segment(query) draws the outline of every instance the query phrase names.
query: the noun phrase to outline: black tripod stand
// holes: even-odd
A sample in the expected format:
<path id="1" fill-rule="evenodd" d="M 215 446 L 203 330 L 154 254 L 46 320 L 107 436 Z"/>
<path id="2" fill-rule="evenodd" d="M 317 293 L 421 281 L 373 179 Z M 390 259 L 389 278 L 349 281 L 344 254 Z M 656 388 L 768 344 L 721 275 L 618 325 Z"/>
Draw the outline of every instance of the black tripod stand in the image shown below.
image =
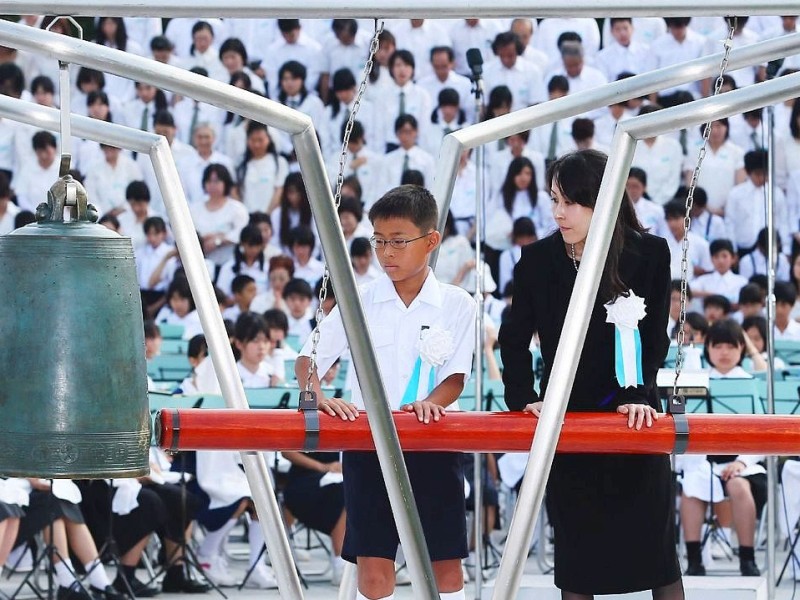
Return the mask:
<path id="1" fill-rule="evenodd" d="M 185 532 L 188 526 L 187 509 L 187 498 L 188 494 L 186 474 L 186 452 L 180 452 L 180 480 L 179 487 L 181 492 L 180 507 L 180 514 L 181 534 L 174 550 L 167 556 L 161 569 L 150 578 L 148 585 L 157 579 L 161 574 L 165 573 L 173 566 L 182 560 L 186 573 L 186 577 L 192 579 L 195 572 L 200 573 L 207 584 L 224 598 L 228 599 L 223 591 L 205 574 L 205 570 L 192 547 L 186 540 Z"/>
<path id="2" fill-rule="evenodd" d="M 49 540 L 40 551 L 35 555 L 31 571 L 27 573 L 19 585 L 11 595 L 8 600 L 15 600 L 24 587 L 28 586 L 40 600 L 54 600 L 56 596 L 56 588 L 54 574 L 56 558 L 66 566 L 68 557 L 62 556 L 55 545 L 54 536 L 54 519 L 52 513 L 47 527 Z M 47 588 L 43 591 L 36 584 L 36 575 L 44 562 L 47 578 Z M 80 586 L 88 597 L 89 593 L 77 577 L 73 569 L 68 570 L 75 579 L 71 586 Z M 53 480 L 49 479 L 50 488 L 47 493 L 53 501 L 58 501 L 52 491 Z"/>

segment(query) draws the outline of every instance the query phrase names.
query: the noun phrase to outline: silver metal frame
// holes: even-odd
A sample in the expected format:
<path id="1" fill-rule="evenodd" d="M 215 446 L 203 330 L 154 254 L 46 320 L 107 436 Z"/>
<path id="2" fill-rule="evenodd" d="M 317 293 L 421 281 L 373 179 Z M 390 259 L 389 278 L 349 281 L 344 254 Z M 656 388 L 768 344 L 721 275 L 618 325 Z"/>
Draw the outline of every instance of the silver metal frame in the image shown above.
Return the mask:
<path id="1" fill-rule="evenodd" d="M 630 119 L 619 124 L 614 136 L 588 235 L 584 257 L 570 301 L 542 410 L 522 484 L 497 578 L 493 598 L 499 600 L 516 596 L 528 547 L 531 541 L 536 515 L 539 511 L 574 379 L 578 364 L 572 359 L 579 354 L 584 342 L 593 303 L 596 294 L 637 141 L 679 129 L 683 129 L 796 97 L 800 91 L 800 72 L 717 96 Z"/>
<path id="2" fill-rule="evenodd" d="M 229 110 L 288 132 L 292 137 L 329 267 L 340 294 L 354 300 L 340 306 L 353 360 L 365 398 L 372 432 L 401 542 L 404 547 L 415 592 L 421 597 L 436 600 L 438 593 L 413 494 L 365 318 L 333 200 L 315 130 L 309 116 L 267 99 L 179 68 L 81 40 L 5 21 L 0 21 L 0 44 L 144 82 Z M 157 143 L 137 151 L 147 151 L 151 158 L 209 347 L 215 370 L 227 407 L 245 409 L 248 405 L 235 365 L 211 283 L 169 146 L 163 137 Z M 242 459 L 273 562 L 282 597 L 294 599 L 303 597 L 265 461 L 261 453 L 242 452 Z M 141 143 L 140 132 L 116 126 L 117 141 L 125 148 Z"/>
<path id="3" fill-rule="evenodd" d="M 272 0 L 238 0 L 234 3 L 227 3 L 223 0 L 210 0 L 201 6 L 192 0 L 168 0 L 156 3 L 145 3 L 128 0 L 105 2 L 101 0 L 59 0 L 58 13 L 88 16 L 220 17 L 302 17 L 306 18 L 343 17 L 395 18 L 514 17 L 525 15 L 540 17 L 605 17 L 690 16 L 725 16 L 735 14 L 760 15 L 788 15 L 797 13 L 797 3 L 793 0 L 704 0 L 700 2 L 693 0 L 615 0 L 603 2 L 599 0 L 577 0 L 565 4 L 560 0 L 537 0 L 534 4 L 528 0 L 472 0 L 466 4 L 457 0 L 444 0 L 438 3 L 427 0 L 413 0 L 402 4 L 390 1 L 352 0 L 342 3 L 325 0 L 308 0 L 302 3 Z M 53 14 L 54 3 L 43 0 L 2 0 L 0 4 L 1 14 Z"/>

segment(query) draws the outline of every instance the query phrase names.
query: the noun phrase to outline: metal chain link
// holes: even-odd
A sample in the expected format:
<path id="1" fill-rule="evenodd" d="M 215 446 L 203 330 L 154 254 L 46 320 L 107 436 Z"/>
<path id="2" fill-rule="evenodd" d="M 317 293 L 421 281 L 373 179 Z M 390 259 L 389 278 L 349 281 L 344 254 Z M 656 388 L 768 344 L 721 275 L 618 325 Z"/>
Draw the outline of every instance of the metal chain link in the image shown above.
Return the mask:
<path id="1" fill-rule="evenodd" d="M 363 69 L 362 76 L 350 114 L 346 122 L 341 150 L 338 163 L 338 168 L 334 198 L 334 205 L 338 211 L 341 199 L 341 191 L 344 180 L 344 172 L 346 168 L 349 142 L 356 116 L 359 111 L 363 97 L 367 87 L 374 62 L 374 58 L 379 48 L 379 37 L 384 28 L 384 21 L 375 18 L 374 23 L 374 33 L 370 45 L 368 57 Z M 324 317 L 323 305 L 327 298 L 327 289 L 330 278 L 330 273 L 326 260 L 318 298 L 319 304 L 315 316 L 315 326 L 311 336 L 312 342 L 306 387 L 305 392 L 312 392 L 312 377 L 316 367 L 317 350 L 320 338 L 320 324 Z"/>
<path id="2" fill-rule="evenodd" d="M 693 207 L 694 195 L 698 180 L 707 151 L 707 145 L 711 129 L 711 121 L 704 125 L 702 140 L 702 145 L 699 151 L 697 160 L 688 189 L 686 201 L 686 210 L 684 220 L 685 233 L 682 241 L 680 307 L 680 312 L 678 325 L 676 361 L 675 366 L 675 377 L 673 385 L 673 396 L 677 395 L 678 379 L 682 370 L 684 357 L 683 347 L 685 338 L 686 304 L 688 292 L 688 274 L 689 262 L 688 258 L 689 244 L 689 234 L 691 226 L 691 211 Z M 724 53 L 714 88 L 713 96 L 719 95 L 723 83 L 723 77 L 727 69 L 729 58 L 733 45 L 733 39 L 737 25 L 738 17 L 729 17 L 728 22 L 729 26 L 727 38 L 723 41 Z"/>

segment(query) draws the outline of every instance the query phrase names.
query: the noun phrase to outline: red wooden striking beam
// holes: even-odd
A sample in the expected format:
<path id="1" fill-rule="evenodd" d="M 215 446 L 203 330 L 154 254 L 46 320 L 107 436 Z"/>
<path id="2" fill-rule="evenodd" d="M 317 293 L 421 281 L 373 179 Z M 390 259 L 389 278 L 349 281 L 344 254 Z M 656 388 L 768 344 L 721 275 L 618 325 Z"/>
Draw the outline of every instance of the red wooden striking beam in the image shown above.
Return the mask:
<path id="1" fill-rule="evenodd" d="M 177 450 L 304 450 L 306 437 L 304 415 L 296 410 L 170 409 L 163 409 L 156 417 L 157 439 L 161 448 Z M 529 452 L 538 419 L 527 414 L 507 412 L 450 412 L 437 423 L 421 424 L 413 414 L 395 412 L 394 417 L 402 449 L 408 451 L 520 452 Z M 687 415 L 689 425 L 688 454 L 747 454 L 792 455 L 800 454 L 800 416 L 772 415 Z M 612 413 L 568 413 L 558 445 L 559 453 L 670 454 L 675 446 L 675 430 L 672 416 L 662 414 L 652 427 L 638 431 L 627 428 L 627 417 Z M 365 412 L 352 423 L 320 413 L 319 450 L 375 450 Z"/>

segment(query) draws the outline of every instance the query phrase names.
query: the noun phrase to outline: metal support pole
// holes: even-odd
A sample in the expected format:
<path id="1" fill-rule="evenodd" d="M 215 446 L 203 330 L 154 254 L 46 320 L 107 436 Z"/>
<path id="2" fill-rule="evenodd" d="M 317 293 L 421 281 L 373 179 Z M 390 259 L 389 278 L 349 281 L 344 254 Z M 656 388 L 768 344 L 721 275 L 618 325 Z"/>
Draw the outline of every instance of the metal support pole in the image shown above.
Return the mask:
<path id="1" fill-rule="evenodd" d="M 209 347 L 209 351 L 226 405 L 230 408 L 245 409 L 249 408 L 242 383 L 238 373 L 220 311 L 216 303 L 211 282 L 168 142 L 162 138 L 153 148 L 150 154 L 182 261 Z M 303 595 L 299 578 L 291 554 L 282 518 L 263 453 L 257 452 L 241 452 L 242 459 L 251 492 L 259 517 L 282 597 L 301 600 Z"/>
<path id="2" fill-rule="evenodd" d="M 475 298 L 477 306 L 477 316 L 475 326 L 475 411 L 482 411 L 484 366 L 483 346 L 484 336 L 484 272 L 482 256 L 482 248 L 485 221 L 484 188 L 485 147 L 480 145 L 476 150 L 476 190 L 475 241 L 476 285 Z M 480 600 L 483 586 L 483 494 L 483 471 L 482 467 L 483 453 L 474 453 L 473 493 L 475 524 L 474 530 L 475 544 L 475 571 L 474 580 L 476 600 Z M 481 113 L 481 99 L 479 91 L 476 95 L 476 116 Z"/>
<path id="3" fill-rule="evenodd" d="M 611 152 L 618 160 L 607 164 L 598 196 L 581 263 L 571 297 L 544 400 L 542 411 L 523 479 L 495 585 L 494 600 L 505 600 L 516 596 L 533 533 L 536 519 L 541 507 L 545 485 L 548 479 L 574 381 L 578 364 L 574 357 L 580 356 L 607 255 L 628 174 L 628 166 L 633 157 L 636 141 L 619 127 L 613 139 Z"/>
<path id="4" fill-rule="evenodd" d="M 439 596 L 429 556 L 401 448 L 373 347 L 368 336 L 368 327 L 336 211 L 332 193 L 324 169 L 302 169 L 304 179 L 318 231 L 332 277 L 336 284 L 337 297 L 349 299 L 338 304 L 366 408 L 367 415 L 401 543 L 405 554 L 416 597 L 438 600 Z M 294 145 L 298 155 L 317 158 L 322 165 L 321 151 L 313 128 L 308 129 L 293 136 Z"/>
<path id="5" fill-rule="evenodd" d="M 148 3 L 120 0 L 109 2 L 102 0 L 60 0 L 58 7 L 59 13 L 80 16 L 219 17 L 284 17 L 288 15 L 309 18 L 335 17 L 388 18 L 464 18 L 515 17 L 521 15 L 541 17 L 573 17 L 702 16 L 725 16 L 733 14 L 762 15 L 788 15 L 797 13 L 797 5 L 795 0 L 674 0 L 651 0 L 644 2 L 637 0 L 577 0 L 567 3 L 560 0 L 539 0 L 533 5 L 527 0 L 472 0 L 467 3 L 456 0 L 444 0 L 437 2 L 418 0 L 402 3 L 380 0 L 350 0 L 346 3 L 334 3 L 324 0 L 309 0 L 299 3 L 288 0 L 242 0 L 232 3 L 221 0 L 209 0 L 200 6 L 194 0 L 166 0 L 156 3 Z M 44 0 L 5 0 L 0 3 L 0 11 L 4 14 L 53 14 L 54 3 Z"/>
<path id="6" fill-rule="evenodd" d="M 774 209 L 774 149 L 775 145 L 774 134 L 774 107 L 769 105 L 766 111 L 767 121 L 766 125 L 768 157 L 766 191 L 767 257 L 767 277 L 768 281 L 767 302 L 767 317 L 768 321 L 767 334 L 767 414 L 775 414 L 774 381 L 775 300 L 774 291 L 776 269 L 776 263 Z M 768 597 L 775 598 L 776 576 L 776 506 L 777 476 L 776 457 L 767 456 L 767 481 L 768 485 L 767 508 L 767 538 L 766 561 Z"/>

